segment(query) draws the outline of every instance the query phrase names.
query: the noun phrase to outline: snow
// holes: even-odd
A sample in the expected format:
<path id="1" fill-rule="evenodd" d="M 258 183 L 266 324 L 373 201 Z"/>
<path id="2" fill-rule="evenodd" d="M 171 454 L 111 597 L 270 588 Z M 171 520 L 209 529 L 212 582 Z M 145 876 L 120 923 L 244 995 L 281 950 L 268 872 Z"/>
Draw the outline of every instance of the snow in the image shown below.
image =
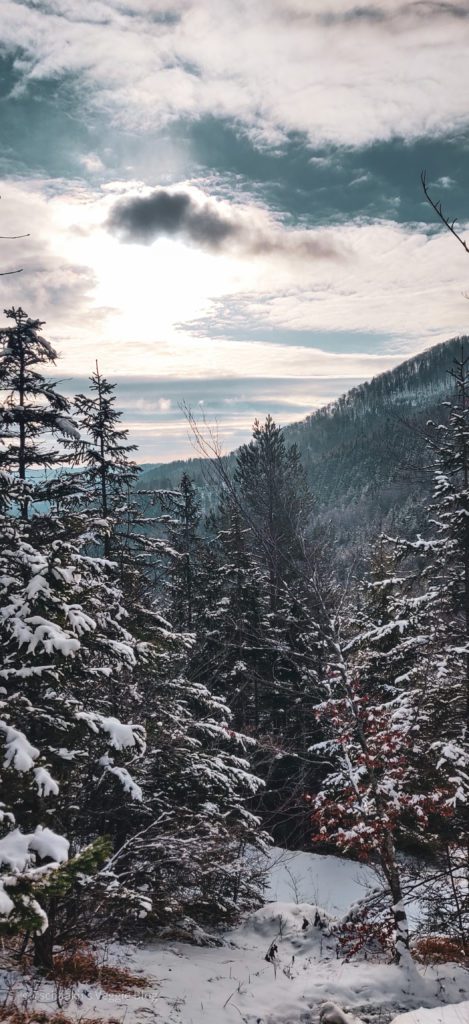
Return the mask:
<path id="1" fill-rule="evenodd" d="M 70 417 L 56 415 L 55 420 L 56 428 L 63 434 L 76 440 L 80 440 L 80 433 L 73 421 Z"/>
<path id="2" fill-rule="evenodd" d="M 105 755 L 100 759 L 99 764 L 104 768 L 105 772 L 112 774 L 118 778 L 125 792 L 129 794 L 132 799 L 141 802 L 143 798 L 143 793 L 141 788 L 134 780 L 126 768 L 114 765 L 112 760 L 109 755 Z"/>
<path id="3" fill-rule="evenodd" d="M 5 721 L 0 721 L 0 731 L 4 732 L 5 736 L 5 758 L 3 763 L 5 768 L 11 766 L 16 770 L 20 772 L 28 772 L 34 765 L 34 761 L 39 755 L 39 750 L 31 745 L 24 734 L 20 731 L 8 725 Z"/>
<path id="4" fill-rule="evenodd" d="M 67 657 L 76 653 L 80 647 L 80 643 L 76 638 L 72 637 L 56 623 L 50 621 L 38 615 L 29 616 L 26 623 L 18 623 L 17 635 L 20 644 L 28 643 L 28 653 L 33 653 L 39 645 L 43 647 L 46 653 L 50 654 L 57 652 Z"/>
<path id="5" fill-rule="evenodd" d="M 6 866 L 15 873 L 23 872 L 29 864 L 36 859 L 31 854 L 37 854 L 41 859 L 50 858 L 56 864 L 65 862 L 68 858 L 69 843 L 65 838 L 55 833 L 50 829 L 37 826 L 35 833 L 23 833 L 17 828 L 11 831 L 0 840 L 0 865 Z"/>
<path id="6" fill-rule="evenodd" d="M 320 1008 L 320 1024 L 354 1024 L 359 1020 L 354 1016 L 343 1012 L 342 1009 L 332 1002 L 325 1002 Z"/>
<path id="7" fill-rule="evenodd" d="M 59 787 L 57 782 L 52 777 L 47 768 L 43 767 L 34 768 L 34 773 L 36 785 L 37 785 L 39 794 L 44 797 L 52 795 L 57 796 L 59 793 Z"/>
<path id="8" fill-rule="evenodd" d="M 456 1004 L 442 1006 L 430 1009 L 425 1008 L 421 1008 L 402 1014 L 395 1018 L 393 1024 L 468 1024 L 469 1020 L 469 1001 L 464 1001 Z"/>
<path id="9" fill-rule="evenodd" d="M 137 745 L 142 745 L 143 741 L 143 732 L 142 728 L 133 724 L 124 723 L 112 716 L 104 716 L 96 713 L 81 711 L 76 714 L 77 719 L 85 721 L 93 732 L 97 734 L 101 730 L 109 736 L 110 745 L 115 749 L 119 751 Z"/>
<path id="10" fill-rule="evenodd" d="M 266 890 L 266 899 L 295 902 L 302 901 L 319 904 L 326 910 L 341 917 L 353 904 L 364 898 L 367 892 L 376 887 L 377 881 L 376 876 L 372 869 L 366 865 L 343 858 L 298 851 L 293 853 L 274 846 L 269 852 L 268 875 L 268 884 Z"/>
<path id="11" fill-rule="evenodd" d="M 380 1024 L 396 1019 L 393 1024 L 469 1024 L 469 973 L 454 965 L 420 968 L 356 959 L 348 963 L 338 955 L 333 931 L 334 916 L 347 910 L 350 903 L 363 896 L 374 877 L 366 867 L 341 858 L 305 853 L 283 853 L 271 850 L 268 893 L 277 897 L 223 936 L 221 946 L 203 947 L 166 939 L 138 946 L 113 944 L 108 951 L 109 959 L 149 978 L 148 988 L 131 995 L 107 995 L 94 986 L 79 986 L 66 1011 L 77 1018 L 100 1017 L 124 1024 L 141 1024 L 151 1018 L 158 1024 L 301 1024 L 336 1024 L 359 1024 L 364 1018 Z M 45 982 L 35 999 L 50 1009 L 54 986 Z"/>

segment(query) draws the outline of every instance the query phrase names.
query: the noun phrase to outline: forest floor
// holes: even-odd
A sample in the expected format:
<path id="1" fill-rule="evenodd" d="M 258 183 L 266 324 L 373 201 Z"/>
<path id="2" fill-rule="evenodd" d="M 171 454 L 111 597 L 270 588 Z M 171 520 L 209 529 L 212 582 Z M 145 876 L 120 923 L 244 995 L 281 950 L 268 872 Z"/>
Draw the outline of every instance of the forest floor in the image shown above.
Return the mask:
<path id="1" fill-rule="evenodd" d="M 367 867 L 331 856 L 276 851 L 272 858 L 265 906 L 247 917 L 241 925 L 222 936 L 222 945 L 211 947 L 166 940 L 138 946 L 111 944 L 106 951 L 108 963 L 117 964 L 146 979 L 147 985 L 132 992 L 104 992 L 99 986 L 82 984 L 68 991 L 47 982 L 28 991 L 23 978 L 4 975 L 5 995 L 12 1002 L 53 1013 L 58 1010 L 83 1024 L 91 1019 L 122 1024 L 307 1024 L 317 1024 L 322 1003 L 333 1002 L 348 1013 L 351 1024 L 357 1019 L 375 1024 L 469 1024 L 469 970 L 449 964 L 408 969 L 375 960 L 355 959 L 349 962 L 337 955 L 336 942 L 327 929 L 329 916 L 340 916 L 377 881 Z"/>

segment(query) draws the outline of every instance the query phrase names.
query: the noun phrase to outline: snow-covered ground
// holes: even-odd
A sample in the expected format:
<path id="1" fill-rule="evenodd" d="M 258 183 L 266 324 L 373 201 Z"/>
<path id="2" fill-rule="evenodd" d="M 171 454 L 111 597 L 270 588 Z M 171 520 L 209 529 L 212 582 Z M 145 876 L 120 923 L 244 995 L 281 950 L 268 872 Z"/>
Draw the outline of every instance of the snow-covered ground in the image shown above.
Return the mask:
<path id="1" fill-rule="evenodd" d="M 280 851 L 273 851 L 267 899 L 273 900 L 224 937 L 224 945 L 214 948 L 193 946 L 177 942 L 156 942 L 139 947 L 112 947 L 110 958 L 149 978 L 150 986 L 134 995 L 107 995 L 92 986 L 81 986 L 64 1009 L 78 1017 L 98 1017 L 129 1024 L 241 1024 L 302 1024 L 319 1021 L 321 1004 L 332 1001 L 350 1014 L 350 1024 L 356 1017 L 383 1024 L 397 1017 L 395 1024 L 469 1024 L 469 972 L 450 966 L 409 970 L 392 965 L 366 961 L 345 962 L 337 957 L 336 944 L 327 927 L 328 914 L 342 915 L 351 903 L 362 897 L 375 878 L 367 868 L 335 857 L 301 853 L 280 855 Z M 53 987 L 44 985 L 41 993 L 36 993 L 34 999 L 54 1010 Z M 437 1007 L 434 1011 L 411 1012 L 421 1007 Z"/>
<path id="2" fill-rule="evenodd" d="M 376 874 L 366 865 L 341 858 L 298 851 L 294 852 L 274 847 L 270 850 L 267 878 L 266 899 L 270 901 L 296 902 L 307 902 L 320 906 L 330 913 L 341 917 L 352 904 L 363 898 L 368 890 L 377 884 Z"/>
<path id="3" fill-rule="evenodd" d="M 468 1024 L 469 1020 L 469 1002 L 465 1001 L 455 1004 L 442 1006 L 431 1009 L 425 1009 L 423 1008 L 399 1015 L 392 1024 Z"/>

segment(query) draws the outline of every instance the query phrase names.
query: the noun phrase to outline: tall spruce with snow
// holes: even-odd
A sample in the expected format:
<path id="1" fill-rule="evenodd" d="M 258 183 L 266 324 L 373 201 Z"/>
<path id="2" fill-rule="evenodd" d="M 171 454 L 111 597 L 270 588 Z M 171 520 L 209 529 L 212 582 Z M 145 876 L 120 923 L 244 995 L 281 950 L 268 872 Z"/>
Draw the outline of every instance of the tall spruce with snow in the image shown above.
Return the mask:
<path id="1" fill-rule="evenodd" d="M 296 729 L 298 725 L 296 712 L 301 704 L 303 692 L 314 679 L 309 675 L 317 652 L 316 611 L 308 583 L 311 569 L 308 546 L 306 540 L 313 504 L 296 447 L 287 447 L 281 430 L 268 415 L 264 425 L 255 421 L 252 441 L 240 449 L 235 470 L 236 501 L 246 528 L 246 543 L 262 589 L 263 614 L 261 663 L 264 679 L 259 695 L 259 727 L 265 731 L 284 735 L 290 725 Z"/>
<path id="2" fill-rule="evenodd" d="M 463 874 L 469 879 L 469 534 L 469 355 L 462 346 L 451 371 L 454 388 L 453 399 L 446 403 L 447 417 L 443 423 L 432 423 L 428 442 L 435 462 L 435 482 L 433 500 L 428 510 L 431 532 L 430 537 L 421 538 L 406 547 L 409 556 L 419 559 L 425 594 L 430 601 L 431 614 L 428 618 L 428 635 L 434 651 L 434 670 L 432 674 L 432 704 L 428 725 L 428 737 L 437 756 L 439 777 L 448 777 L 456 788 L 451 828 L 442 839 L 441 859 L 453 875 Z M 447 915 L 452 928 L 465 934 L 466 948 L 469 948 L 469 901 L 466 887 L 465 895 L 452 913 Z"/>
<path id="3" fill-rule="evenodd" d="M 257 419 L 254 423 L 252 441 L 240 448 L 237 458 L 235 478 L 239 491 L 241 506 L 252 530 L 253 548 L 267 573 L 270 611 L 275 613 L 286 584 L 295 572 L 295 562 L 302 561 L 304 554 L 303 543 L 312 509 L 312 499 L 305 478 L 297 445 L 287 446 L 281 428 L 277 426 L 269 414 L 262 425 Z"/>
<path id="4" fill-rule="evenodd" d="M 39 333 L 40 323 L 29 319 L 21 310 L 8 311 L 16 326 L 3 329 L 4 353 L 0 368 L 2 399 L 0 415 L 3 502 L 0 530 L 0 645 L 3 653 L 0 674 L 0 741 L 3 751 L 0 863 L 0 913 L 3 930 L 33 933 L 37 964 L 50 968 L 54 940 L 64 920 L 59 898 L 73 891 L 76 905 L 85 874 L 107 855 L 102 835 L 115 829 L 116 816 L 122 816 L 122 797 L 138 800 L 142 793 L 127 769 L 130 758 L 136 766 L 144 745 L 144 729 L 133 721 L 139 703 L 130 683 L 140 655 L 138 645 L 127 631 L 121 595 L 113 580 L 103 570 L 102 560 L 87 554 L 90 538 L 99 539 L 100 523 L 66 508 L 67 489 L 74 491 L 73 477 L 61 483 L 61 514 L 41 512 L 40 502 L 51 501 L 56 481 L 28 481 L 26 472 L 32 467 L 42 471 L 60 462 L 60 450 L 50 447 L 49 436 L 73 431 L 68 404 L 38 370 L 56 357 L 53 350 Z"/>
<path id="5" fill-rule="evenodd" d="M 55 383 L 45 378 L 38 368 L 55 363 L 56 353 L 41 332 L 42 322 L 31 318 L 19 307 L 5 310 L 6 318 L 14 323 L 0 329 L 0 358 L 1 434 L 0 465 L 16 473 L 24 485 L 19 507 L 23 519 L 28 517 L 30 499 L 26 483 L 30 470 L 42 470 L 42 478 L 35 491 L 38 500 L 47 500 L 54 485 L 52 480 L 47 484 L 44 471 L 63 463 L 63 454 L 53 441 L 59 437 L 61 441 L 70 436 L 78 437 L 76 428 L 70 416 L 70 402 L 57 392 Z"/>
<path id="6" fill-rule="evenodd" d="M 191 630 L 195 627 L 201 604 L 205 599 L 203 576 L 206 549 L 199 532 L 201 517 L 201 508 L 194 486 L 189 476 L 184 472 L 177 491 L 162 491 L 157 494 L 161 509 L 159 524 L 164 530 L 168 543 L 162 553 L 165 566 L 165 591 L 169 616 L 175 628 Z"/>
<path id="7" fill-rule="evenodd" d="M 281 429 L 268 416 L 265 424 L 255 423 L 251 442 L 239 450 L 233 484 L 224 488 L 219 518 L 212 521 L 212 548 L 217 562 L 203 613 L 204 627 L 197 665 L 200 672 L 214 670 L 217 689 L 227 697 L 239 728 L 248 727 L 259 740 L 255 757 L 259 772 L 267 783 L 262 799 L 262 812 L 280 841 L 305 842 L 307 825 L 304 800 L 305 789 L 312 785 L 316 769 L 309 760 L 308 748 L 318 729 L 312 712 L 317 696 L 317 683 L 321 652 L 316 589 L 310 586 L 310 576 L 316 569 L 308 540 L 312 503 L 296 448 L 286 446 Z"/>
<path id="8" fill-rule="evenodd" d="M 249 770 L 249 742 L 231 730 L 229 710 L 220 699 L 212 697 L 210 677 L 204 686 L 187 676 L 187 637 L 178 631 L 194 628 L 202 600 L 203 544 L 198 535 L 200 512 L 192 482 L 184 475 L 179 492 L 149 494 L 152 510 L 144 509 L 143 496 L 130 491 L 138 476 L 138 467 L 129 458 L 135 447 L 127 444 L 127 432 L 119 427 L 121 413 L 116 410 L 114 388 L 96 371 L 91 380 L 92 397 L 80 396 L 76 399 L 77 420 L 82 430 L 81 441 L 69 443 L 85 471 L 80 478 L 86 508 L 104 519 L 107 527 L 105 554 L 117 567 L 119 581 L 126 595 L 127 625 L 139 638 L 142 655 L 138 668 L 138 693 L 142 694 L 148 742 L 146 757 L 137 774 L 144 799 L 110 830 L 116 844 L 113 857 L 101 874 L 104 879 L 143 893 L 151 906 L 151 925 L 160 926 L 188 917 L 206 921 L 230 917 L 254 899 L 255 886 L 241 852 L 257 842 L 258 823 L 244 806 L 260 783 Z M 163 563 L 167 575 L 159 601 L 156 581 Z M 161 506 L 161 515 L 152 515 L 156 502 Z M 168 543 L 160 535 L 163 526 Z"/>
<path id="9" fill-rule="evenodd" d="M 200 614 L 197 643 L 191 658 L 191 677 L 206 682 L 211 676 L 214 692 L 224 696 L 232 711 L 235 727 L 255 735 L 259 735 L 260 717 L 260 688 L 264 678 L 263 665 L 264 659 L 262 629 L 265 606 L 261 577 L 248 545 L 249 529 L 237 503 L 229 493 L 222 493 L 218 512 L 209 519 L 210 554 L 209 563 L 210 579 L 206 588 L 205 602 Z"/>
<path id="10" fill-rule="evenodd" d="M 106 557 L 115 557 L 128 542 L 136 515 L 136 506 L 131 493 L 139 474 L 139 468 L 130 455 L 136 451 L 136 446 L 128 443 L 128 431 L 121 426 L 122 413 L 115 408 L 115 384 L 111 384 L 100 372 L 96 361 L 96 368 L 90 379 L 90 395 L 78 394 L 74 401 L 76 417 L 81 433 L 71 444 L 76 463 L 86 468 L 80 479 L 87 487 L 92 506 L 107 522 L 108 526 L 104 541 Z"/>

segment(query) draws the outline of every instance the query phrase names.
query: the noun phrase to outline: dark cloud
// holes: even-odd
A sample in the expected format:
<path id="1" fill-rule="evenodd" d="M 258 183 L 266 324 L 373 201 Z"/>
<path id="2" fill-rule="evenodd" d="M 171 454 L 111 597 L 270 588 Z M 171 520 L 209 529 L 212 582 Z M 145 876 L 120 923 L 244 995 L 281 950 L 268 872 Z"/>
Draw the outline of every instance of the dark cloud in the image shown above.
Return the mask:
<path id="1" fill-rule="evenodd" d="M 118 202 L 112 211 L 108 222 L 110 229 L 125 241 L 150 244 L 160 236 L 181 236 L 201 246 L 216 251 L 223 247 L 228 240 L 238 239 L 240 232 L 240 225 L 209 203 L 197 204 L 189 193 L 183 191 L 173 192 L 161 188 L 146 196 L 135 196 Z"/>
<path id="2" fill-rule="evenodd" d="M 147 195 L 136 195 L 118 201 L 112 209 L 107 222 L 108 229 L 123 241 L 149 245 L 161 236 L 180 238 L 201 248 L 216 253 L 228 251 L 249 255 L 285 255 L 337 259 L 343 256 L 331 237 L 304 230 L 291 230 L 269 223 L 262 211 L 253 210 L 251 214 L 234 206 L 230 207 L 211 199 L 198 199 L 189 191 L 159 188 Z"/>

